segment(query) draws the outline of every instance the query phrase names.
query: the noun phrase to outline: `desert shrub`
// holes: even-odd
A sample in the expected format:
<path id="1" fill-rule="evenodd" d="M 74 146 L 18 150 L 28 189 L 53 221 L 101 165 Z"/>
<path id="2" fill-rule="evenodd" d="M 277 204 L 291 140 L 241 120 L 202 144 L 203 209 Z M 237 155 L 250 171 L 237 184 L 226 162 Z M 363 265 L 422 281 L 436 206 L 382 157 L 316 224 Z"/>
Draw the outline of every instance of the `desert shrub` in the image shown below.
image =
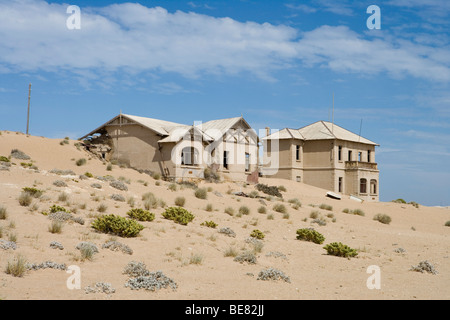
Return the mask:
<path id="1" fill-rule="evenodd" d="M 234 215 L 234 209 L 231 207 L 226 207 L 224 211 L 226 213 L 232 216 Z"/>
<path id="2" fill-rule="evenodd" d="M 201 226 L 204 226 L 212 228 L 215 228 L 219 225 L 217 224 L 213 221 L 206 221 L 202 223 L 201 222 Z"/>
<path id="3" fill-rule="evenodd" d="M 221 228 L 218 232 L 226 235 L 230 237 L 236 237 L 236 235 L 234 231 L 231 228 L 227 227 L 223 227 L 225 228 Z"/>
<path id="4" fill-rule="evenodd" d="M 255 198 L 259 197 L 259 193 L 255 190 L 251 191 L 248 195 L 249 198 Z"/>
<path id="5" fill-rule="evenodd" d="M 113 194 L 109 197 L 113 200 L 121 202 L 125 202 L 126 200 L 124 196 L 119 194 Z"/>
<path id="6" fill-rule="evenodd" d="M 309 217 L 312 219 L 316 219 L 319 218 L 320 214 L 320 212 L 316 210 L 313 211 L 312 210 Z"/>
<path id="7" fill-rule="evenodd" d="M 203 260 L 203 256 L 199 254 L 191 254 L 191 256 L 189 260 L 189 264 L 194 264 L 199 265 L 201 264 Z"/>
<path id="8" fill-rule="evenodd" d="M 5 162 L 9 163 L 10 161 L 7 157 L 3 156 L 0 156 L 0 162 Z"/>
<path id="9" fill-rule="evenodd" d="M 101 213 L 106 212 L 106 211 L 108 207 L 107 205 L 102 203 L 103 204 L 101 204 L 97 207 L 97 211 Z"/>
<path id="10" fill-rule="evenodd" d="M 64 246 L 59 242 L 55 241 L 51 241 L 53 242 L 50 242 L 49 247 L 53 249 L 55 249 L 64 250 Z"/>
<path id="11" fill-rule="evenodd" d="M 296 231 L 297 235 L 297 239 L 300 240 L 309 241 L 317 244 L 321 244 L 324 242 L 325 238 L 322 234 L 311 228 L 302 228 L 304 229 L 299 229 Z"/>
<path id="12" fill-rule="evenodd" d="M 123 191 L 128 191 L 128 186 L 127 188 L 126 184 L 121 181 L 117 180 L 115 180 L 110 182 L 110 186 L 116 189 Z"/>
<path id="13" fill-rule="evenodd" d="M 286 186 L 281 185 L 279 187 L 278 185 L 278 190 L 282 192 L 286 192 L 288 190 L 284 187 Z"/>
<path id="14" fill-rule="evenodd" d="M 112 171 L 113 167 L 114 166 L 110 163 L 109 163 L 106 168 L 107 171 Z"/>
<path id="15" fill-rule="evenodd" d="M 98 249 L 94 243 L 88 242 L 82 241 L 84 242 L 80 242 L 76 247 L 76 249 L 80 250 L 81 258 L 83 260 L 92 260 L 94 255 L 94 254 L 99 252 Z"/>
<path id="16" fill-rule="evenodd" d="M 414 207 L 419 208 L 419 204 L 416 202 L 412 201 L 407 204 L 410 204 L 414 206 Z"/>
<path id="17" fill-rule="evenodd" d="M 89 178 L 93 178 L 94 177 L 92 173 L 88 172 L 85 172 L 84 175 Z"/>
<path id="18" fill-rule="evenodd" d="M 68 200 L 69 196 L 67 193 L 63 192 L 61 192 L 58 196 L 58 201 L 64 202 Z"/>
<path id="19" fill-rule="evenodd" d="M 320 226 L 325 226 L 327 224 L 326 220 L 324 220 L 321 216 L 320 218 L 314 219 L 310 222 L 313 223 L 315 223 L 319 225 Z"/>
<path id="20" fill-rule="evenodd" d="M 98 183 L 95 183 L 91 184 L 92 189 L 93 188 L 100 189 L 102 188 L 102 185 Z"/>
<path id="21" fill-rule="evenodd" d="M 177 223 L 184 225 L 186 225 L 194 219 L 194 215 L 185 209 L 181 207 L 168 207 L 162 214 L 163 217 L 167 219 L 172 220 Z"/>
<path id="22" fill-rule="evenodd" d="M 249 215 L 250 213 L 250 209 L 246 206 L 242 206 L 240 207 L 238 212 L 242 215 Z"/>
<path id="23" fill-rule="evenodd" d="M 0 206 L 0 220 L 6 220 L 7 216 L 7 211 L 6 207 L 2 206 Z"/>
<path id="24" fill-rule="evenodd" d="M 358 254 L 356 250 L 349 247 L 349 246 L 345 245 L 340 242 L 334 242 L 329 244 L 325 245 L 327 246 L 322 247 L 327 251 L 328 255 L 332 255 L 342 257 L 346 257 L 348 258 L 357 256 Z"/>
<path id="25" fill-rule="evenodd" d="M 123 217 L 112 214 L 108 215 L 104 215 L 100 217 L 93 221 L 91 227 L 100 232 L 114 234 L 118 236 L 125 237 L 136 237 L 145 227 L 133 220 L 127 219 Z"/>
<path id="26" fill-rule="evenodd" d="M 13 149 L 11 152 L 10 157 L 13 158 L 23 160 L 27 160 L 31 159 L 31 157 L 27 155 L 23 152 L 17 149 Z"/>
<path id="27" fill-rule="evenodd" d="M 206 211 L 211 212 L 213 211 L 213 205 L 210 203 L 208 203 L 205 209 Z"/>
<path id="28" fill-rule="evenodd" d="M 412 266 L 410 270 L 413 271 L 420 272 L 422 273 L 427 272 L 435 275 L 436 274 L 438 273 L 433 265 L 426 260 L 425 261 L 421 261 L 417 266 Z"/>
<path id="29" fill-rule="evenodd" d="M 292 198 L 294 199 L 289 199 L 288 202 L 293 205 L 291 206 L 296 210 L 302 206 L 301 202 L 296 198 Z"/>
<path id="30" fill-rule="evenodd" d="M 64 212 L 68 212 L 66 213 L 71 212 L 65 208 L 61 206 L 56 205 L 52 205 L 49 210 L 51 212 L 49 213 Z"/>
<path id="31" fill-rule="evenodd" d="M 264 239 L 265 236 L 264 233 L 257 229 L 256 229 L 252 231 L 250 235 L 252 237 L 260 240 Z"/>
<path id="32" fill-rule="evenodd" d="M 49 232 L 53 234 L 60 234 L 62 231 L 63 223 L 59 221 L 53 220 L 52 220 L 51 224 L 48 229 Z"/>
<path id="33" fill-rule="evenodd" d="M 373 221 L 374 220 L 378 221 L 384 224 L 389 224 L 392 220 L 389 215 L 383 214 L 377 214 L 373 217 Z"/>
<path id="34" fill-rule="evenodd" d="M 124 286 L 129 288 L 133 290 L 137 290 L 144 289 L 148 291 L 156 291 L 162 288 L 169 288 L 169 287 L 173 290 L 177 290 L 177 285 L 175 281 L 167 276 L 161 271 L 154 272 L 148 272 L 148 276 L 141 276 L 134 278 L 128 279 Z"/>
<path id="35" fill-rule="evenodd" d="M 115 251 L 119 251 L 119 250 L 126 254 L 132 255 L 133 254 L 133 250 L 128 246 L 122 243 L 115 241 L 109 241 L 102 245 L 102 248 L 111 249 L 109 250 Z"/>
<path id="36" fill-rule="evenodd" d="M 280 204 L 278 203 L 273 206 L 273 210 L 280 213 L 286 213 L 287 211 L 287 210 L 284 204 Z"/>
<path id="37" fill-rule="evenodd" d="M 32 197 L 36 198 L 40 198 L 44 192 L 45 191 L 32 187 L 25 187 L 21 189 L 25 192 L 29 193 Z"/>
<path id="38" fill-rule="evenodd" d="M 79 159 L 75 162 L 77 166 L 82 166 L 86 164 L 87 162 L 88 161 L 84 158 L 81 158 Z"/>
<path id="39" fill-rule="evenodd" d="M 345 208 L 341 211 L 344 213 L 350 213 L 351 210 L 347 208 Z"/>
<path id="40" fill-rule="evenodd" d="M 7 265 L 5 270 L 6 274 L 9 274 L 15 277 L 21 277 L 24 275 L 28 268 L 27 267 L 27 261 L 23 256 L 19 255 L 11 261 L 8 261 Z"/>
<path id="41" fill-rule="evenodd" d="M 238 255 L 238 251 L 233 247 L 231 246 L 229 247 L 225 250 L 224 255 L 226 257 L 236 257 Z"/>
<path id="42" fill-rule="evenodd" d="M 258 213 L 264 214 L 268 211 L 267 210 L 265 206 L 261 206 L 257 209 Z"/>
<path id="43" fill-rule="evenodd" d="M 171 191 L 177 191 L 177 184 L 173 183 L 171 183 L 170 185 L 169 183 L 168 189 Z"/>
<path id="44" fill-rule="evenodd" d="M 139 208 L 135 208 L 128 211 L 127 214 L 129 217 L 135 219 L 139 221 L 153 221 L 155 218 L 155 214 L 143 209 Z"/>
<path id="45" fill-rule="evenodd" d="M 216 172 L 210 168 L 205 168 L 203 174 L 204 172 L 204 179 L 209 182 L 213 182 L 216 183 L 220 181 L 220 175 Z"/>
<path id="46" fill-rule="evenodd" d="M 280 192 L 278 187 L 276 186 L 270 186 L 263 184 L 256 184 L 255 188 L 259 191 L 260 191 L 266 194 L 282 198 L 282 194 Z"/>
<path id="47" fill-rule="evenodd" d="M 185 197 L 176 197 L 174 201 L 175 205 L 182 207 L 184 206 L 186 200 Z"/>
<path id="48" fill-rule="evenodd" d="M 53 186 L 54 185 L 58 187 L 67 187 L 67 183 L 61 180 L 56 180 L 53 182 Z"/>
<path id="49" fill-rule="evenodd" d="M 153 174 L 151 175 L 153 179 L 158 180 L 162 179 L 161 178 L 161 174 L 157 172 L 153 172 L 155 173 L 151 173 Z"/>
<path id="50" fill-rule="evenodd" d="M 267 269 L 260 271 L 258 275 L 257 280 L 265 280 L 263 281 L 273 280 L 277 281 L 278 280 L 282 280 L 289 283 L 291 282 L 289 277 L 284 274 L 284 272 L 274 268 L 267 268 Z"/>
<path id="51" fill-rule="evenodd" d="M 22 192 L 19 196 L 18 200 L 20 205 L 26 207 L 30 205 L 33 199 L 33 197 L 27 192 Z"/>
<path id="52" fill-rule="evenodd" d="M 238 255 L 233 260 L 241 263 L 247 262 L 249 264 L 256 264 L 257 260 L 255 254 L 249 251 L 246 251 Z"/>
<path id="53" fill-rule="evenodd" d="M 450 227 L 450 220 L 448 221 L 446 221 L 444 225 L 448 227 Z"/>
<path id="54" fill-rule="evenodd" d="M 325 204 L 324 203 L 320 205 L 319 208 L 322 209 L 332 211 L 333 209 L 333 207 L 331 205 Z"/>
<path id="55" fill-rule="evenodd" d="M 196 198 L 203 199 L 207 199 L 207 189 L 205 188 L 197 188 L 199 189 L 195 190 L 195 194 L 194 192 Z"/>
<path id="56" fill-rule="evenodd" d="M 59 175 L 76 175 L 74 174 L 76 173 L 71 170 L 52 169 L 51 171 L 50 169 L 50 173 L 56 174 Z"/>
<path id="57" fill-rule="evenodd" d="M 407 204 L 406 203 L 406 201 L 404 199 L 400 198 L 399 199 L 393 200 L 392 201 L 392 202 L 397 203 Z"/>

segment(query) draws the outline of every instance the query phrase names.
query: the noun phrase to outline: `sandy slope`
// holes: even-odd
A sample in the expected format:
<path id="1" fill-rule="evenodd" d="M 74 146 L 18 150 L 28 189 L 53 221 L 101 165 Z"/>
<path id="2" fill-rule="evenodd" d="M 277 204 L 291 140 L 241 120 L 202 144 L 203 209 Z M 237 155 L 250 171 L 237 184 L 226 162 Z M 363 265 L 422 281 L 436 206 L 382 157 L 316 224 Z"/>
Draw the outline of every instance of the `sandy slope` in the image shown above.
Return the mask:
<path id="1" fill-rule="evenodd" d="M 14 234 L 17 238 L 17 249 L 0 250 L 0 299 L 281 299 L 450 299 L 450 228 L 443 225 L 450 219 L 450 209 L 387 203 L 359 203 L 345 197 L 341 201 L 325 198 L 325 190 L 285 180 L 261 179 L 262 183 L 285 186 L 284 199 L 298 198 L 303 205 L 297 211 L 287 203 L 289 218 L 284 219 L 282 214 L 271 210 L 276 201 L 266 201 L 268 212 L 262 215 L 256 211 L 262 205 L 258 200 L 227 194 L 227 190 L 250 192 L 255 187 L 235 183 L 203 184 L 222 194 L 222 197 L 210 192 L 206 201 L 195 198 L 193 190 L 188 188 L 174 192 L 168 190 L 169 183 L 161 181 L 158 187 L 154 178 L 131 169 L 122 169 L 116 166 L 109 172 L 100 160 L 92 159 L 84 166 L 77 167 L 74 160 L 90 157 L 87 153 L 74 147 L 74 141 L 62 146 L 55 140 L 3 131 L 0 137 L 0 155 L 9 156 L 12 149 L 18 148 L 30 156 L 40 171 L 21 168 L 20 163 L 29 161 L 15 160 L 9 171 L 0 171 L 0 205 L 7 208 L 8 218 L 0 221 L 4 241 Z M 141 223 L 146 227 L 137 238 L 116 238 L 133 249 L 133 256 L 101 248 L 102 244 L 110 240 L 111 236 L 95 232 L 89 225 L 96 217 L 99 204 L 104 203 L 109 207 L 106 212 L 125 216 L 130 207 L 126 202 L 115 202 L 108 197 L 116 192 L 136 199 L 136 207 L 142 207 L 141 195 L 150 191 L 172 206 L 177 195 L 186 197 L 186 206 L 195 216 L 194 221 L 185 227 L 164 219 L 161 215 L 162 208 L 151 210 L 157 215 L 154 221 Z M 128 278 L 122 271 L 129 261 L 143 261 L 151 272 L 160 270 L 178 284 L 178 290 L 164 289 L 157 292 L 138 291 L 123 287 Z M 80 266 L 81 270 L 81 290 L 69 290 L 66 285 L 69 274 L 64 271 L 49 269 L 29 271 L 21 278 L 4 273 L 7 263 L 20 254 L 33 264 L 48 261 Z M 339 241 L 359 250 L 358 258 L 347 259 L 327 255 L 322 245 L 296 240 L 296 229 L 312 226 L 326 237 L 325 244 Z M 235 262 L 232 257 L 225 257 L 224 252 L 232 245 L 238 252 L 251 247 L 245 242 L 254 228 L 266 233 L 263 250 L 257 254 L 257 263 L 252 265 Z M 53 234 L 48 231 L 50 220 L 40 213 L 55 203 L 76 210 L 76 215 L 84 219 L 86 224 L 65 223 L 62 234 Z M 118 191 L 99 179 L 79 180 L 78 175 L 87 171 L 97 176 L 112 175 L 116 178 L 123 176 L 131 181 L 128 191 Z M 45 191 L 44 196 L 36 202 L 35 210 L 20 206 L 17 200 L 22 188 L 34 186 Z M 100 251 L 92 261 L 79 261 L 79 252 L 75 247 L 81 240 L 95 243 Z M 290 277 L 291 282 L 257 280 L 258 273 L 268 267 L 277 268 Z M 368 277 L 367 268 L 374 264 L 381 268 L 381 289 L 369 290 L 366 285 Z M 114 294 L 96 293 L 86 294 L 84 288 L 98 282 L 109 282 L 116 290 Z M 410 271 L 410 267 L 424 260 L 430 261 L 439 273 L 435 275 Z M 251 213 L 240 217 L 224 214 L 224 208 L 230 206 L 237 212 L 241 205 L 249 206 Z M 318 209 L 328 222 L 326 226 L 311 225 L 310 212 Z M 393 220 L 388 226 L 371 219 L 377 213 L 388 214 Z M 331 212 L 312 207 L 322 203 L 332 204 L 335 221 L 325 216 Z M 54 169 L 72 169 L 77 175 L 62 177 L 48 172 Z M 217 232 L 221 227 L 229 227 L 235 231 L 237 238 L 231 238 Z M 343 208 L 362 209 L 366 216 L 349 215 L 342 212 Z M 212 220 L 218 224 L 217 230 L 199 225 L 206 220 Z M 64 245 L 64 251 L 49 248 L 50 241 L 57 241 Z M 58 195 L 63 191 L 69 194 L 69 202 L 58 202 Z M 57 179 L 66 181 L 68 188 L 55 187 L 52 183 Z M 189 263 L 191 256 L 202 256 L 201 264 Z M 266 255 L 275 251 L 284 254 L 285 258 Z M 203 210 L 210 202 L 216 211 L 208 212 Z M 101 190 L 91 188 L 91 183 L 101 183 Z M 395 248 L 403 248 L 407 252 L 395 253 Z M 86 209 L 80 209 L 79 204 L 86 204 Z M 266 218 L 272 213 L 274 220 Z M 147 181 L 147 186 L 137 180 Z"/>

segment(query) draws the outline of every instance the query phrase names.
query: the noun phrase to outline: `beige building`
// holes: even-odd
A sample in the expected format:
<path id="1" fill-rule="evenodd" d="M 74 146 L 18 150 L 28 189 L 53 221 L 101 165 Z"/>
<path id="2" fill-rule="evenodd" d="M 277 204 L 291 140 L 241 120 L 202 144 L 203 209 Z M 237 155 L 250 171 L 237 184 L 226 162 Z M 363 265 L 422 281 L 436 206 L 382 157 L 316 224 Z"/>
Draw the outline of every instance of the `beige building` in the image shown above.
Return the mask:
<path id="1" fill-rule="evenodd" d="M 139 170 L 161 173 L 165 177 L 171 179 L 194 178 L 203 178 L 204 169 L 209 167 L 218 172 L 224 179 L 245 181 L 246 177 L 257 170 L 258 156 L 258 136 L 246 121 L 241 117 L 209 121 L 205 123 L 200 122 L 188 125 L 161 120 L 124 114 L 120 114 L 89 133 L 80 138 L 85 144 L 88 149 L 106 160 L 113 160 Z"/>
<path id="2" fill-rule="evenodd" d="M 262 172 L 264 176 L 278 178 L 288 179 L 316 186 L 337 193 L 356 196 L 367 201 L 379 201 L 379 172 L 375 158 L 375 148 L 378 144 L 362 137 L 332 123 L 323 121 L 319 121 L 299 129 L 291 129 L 287 128 L 268 135 L 263 139 L 264 151 Z"/>

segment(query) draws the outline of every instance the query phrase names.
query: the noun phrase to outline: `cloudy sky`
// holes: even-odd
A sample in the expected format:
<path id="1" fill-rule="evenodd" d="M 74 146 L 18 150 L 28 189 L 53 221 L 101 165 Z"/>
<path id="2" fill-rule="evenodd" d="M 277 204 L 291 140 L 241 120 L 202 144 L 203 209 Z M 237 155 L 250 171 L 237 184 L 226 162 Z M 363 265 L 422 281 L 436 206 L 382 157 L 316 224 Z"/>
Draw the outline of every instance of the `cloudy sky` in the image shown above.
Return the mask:
<path id="1" fill-rule="evenodd" d="M 142 1 L 135 3 L 116 1 L 82 1 L 0 0 L 0 130 L 25 131 L 28 84 L 32 83 L 30 134 L 57 138 L 78 138 L 121 112 L 189 124 L 194 122 L 242 115 L 257 131 L 268 126 L 275 130 L 286 127 L 299 128 L 316 121 L 330 119 L 333 93 L 335 97 L 335 123 L 378 143 L 376 157 L 380 170 L 380 194 L 383 201 L 399 198 L 428 205 L 450 205 L 450 1 L 442 0 L 421 1 L 416 0 L 352 1 L 312 0 L 308 1 L 281 0 L 163 1 Z M 380 9 L 381 29 L 369 29 L 367 8 L 375 3 Z M 69 5 L 76 5 L 81 9 L 79 29 L 74 29 L 73 11 L 67 12 Z"/>

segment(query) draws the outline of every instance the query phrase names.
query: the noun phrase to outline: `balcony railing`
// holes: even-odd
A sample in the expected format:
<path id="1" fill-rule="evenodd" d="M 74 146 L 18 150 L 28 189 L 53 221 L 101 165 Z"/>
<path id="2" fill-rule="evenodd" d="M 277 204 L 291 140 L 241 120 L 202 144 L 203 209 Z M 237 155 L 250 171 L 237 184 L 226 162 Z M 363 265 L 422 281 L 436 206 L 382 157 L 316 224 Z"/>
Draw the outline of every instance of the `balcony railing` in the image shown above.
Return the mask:
<path id="1" fill-rule="evenodd" d="M 361 169 L 378 170 L 377 165 L 377 163 L 368 162 L 352 161 L 346 161 L 345 164 L 346 169 Z"/>

